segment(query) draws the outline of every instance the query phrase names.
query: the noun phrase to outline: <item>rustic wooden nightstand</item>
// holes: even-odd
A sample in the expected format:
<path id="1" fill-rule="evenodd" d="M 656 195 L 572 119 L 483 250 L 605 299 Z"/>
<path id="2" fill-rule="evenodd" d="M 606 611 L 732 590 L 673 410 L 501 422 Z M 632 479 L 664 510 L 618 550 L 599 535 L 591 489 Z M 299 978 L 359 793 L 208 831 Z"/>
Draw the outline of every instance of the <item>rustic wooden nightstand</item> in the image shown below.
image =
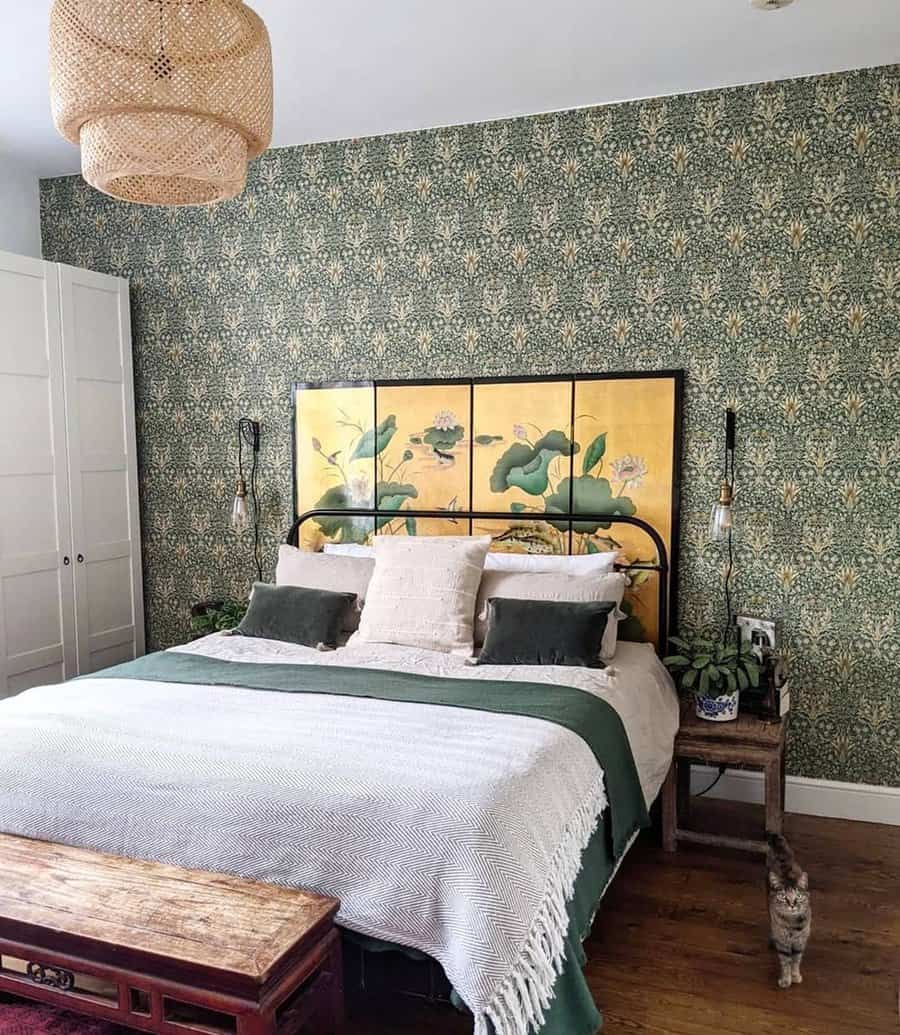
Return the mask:
<path id="1" fill-rule="evenodd" d="M 766 850 L 766 841 L 740 838 L 692 830 L 684 826 L 689 813 L 691 763 L 726 765 L 730 768 L 762 770 L 765 783 L 765 834 L 782 833 L 784 806 L 784 773 L 787 720 L 765 722 L 753 716 L 741 714 L 737 720 L 718 723 L 697 718 L 689 701 L 682 708 L 680 728 L 675 741 L 673 761 L 663 787 L 662 802 L 663 847 L 667 851 L 675 851 L 679 841 L 762 852 Z"/>

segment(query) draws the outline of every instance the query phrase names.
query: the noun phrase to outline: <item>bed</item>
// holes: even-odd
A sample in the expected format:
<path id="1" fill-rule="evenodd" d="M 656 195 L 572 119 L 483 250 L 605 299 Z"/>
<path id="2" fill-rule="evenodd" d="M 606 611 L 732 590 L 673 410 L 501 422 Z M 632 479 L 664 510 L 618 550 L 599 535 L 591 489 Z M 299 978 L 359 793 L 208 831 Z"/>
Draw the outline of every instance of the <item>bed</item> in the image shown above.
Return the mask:
<path id="1" fill-rule="evenodd" d="M 116 670 L 53 687 L 35 688 L 3 703 L 0 716 L 4 749 L 0 765 L 0 824 L 4 832 L 335 894 L 343 900 L 339 923 L 366 936 L 420 950 L 438 960 L 484 1032 L 594 1031 L 598 1021 L 581 980 L 579 944 L 602 892 L 644 818 L 639 815 L 616 853 L 600 819 L 608 812 L 604 772 L 579 735 L 542 718 L 372 697 L 279 692 L 209 683 L 197 668 L 182 683 L 146 668 L 136 673 Z M 678 709 L 671 683 L 649 644 L 620 644 L 613 670 L 530 668 L 488 673 L 447 655 L 387 645 L 378 649 L 346 647 L 328 654 L 282 643 L 215 635 L 166 653 L 169 659 L 206 659 L 243 667 L 231 680 L 251 682 L 257 666 L 297 666 L 316 673 L 327 690 L 331 670 L 415 673 L 454 682 L 567 685 L 609 703 L 620 716 L 635 760 L 643 803 L 652 802 L 669 767 Z M 550 874 L 571 901 L 575 875 L 586 870 L 580 912 L 572 913 L 572 933 L 556 915 L 556 936 L 566 939 L 541 1003 L 526 1004 L 503 986 L 533 917 L 559 906 L 522 874 Z M 582 862 L 596 834 L 593 858 Z M 565 1015 L 554 1024 L 552 1004 Z M 547 938 L 550 922 L 534 929 Z"/>
<path id="2" fill-rule="evenodd" d="M 583 527 L 625 526 L 650 537 L 653 556 L 629 565 L 636 575 L 656 575 L 655 643 L 620 642 L 607 668 L 548 665 L 473 665 L 464 656 L 388 643 L 349 643 L 329 652 L 276 640 L 218 634 L 58 686 L 35 688 L 0 704 L 0 831 L 28 837 L 308 889 L 341 898 L 340 925 L 366 938 L 411 949 L 436 959 L 473 1017 L 474 1035 L 592 1035 L 601 1021 L 584 979 L 582 944 L 603 893 L 647 818 L 671 761 L 679 710 L 674 688 L 657 655 L 668 634 L 676 526 L 673 515 L 664 537 L 651 523 L 631 513 L 576 511 L 554 509 L 551 525 L 567 529 L 570 545 Z M 297 547 L 305 523 L 368 523 L 373 531 L 390 524 L 378 507 L 347 507 L 319 507 L 298 516 L 287 539 Z M 510 522 L 507 513 L 455 507 L 451 521 L 471 531 L 476 521 Z M 408 529 L 448 519 L 445 509 L 412 509 L 404 498 L 402 515 Z"/>

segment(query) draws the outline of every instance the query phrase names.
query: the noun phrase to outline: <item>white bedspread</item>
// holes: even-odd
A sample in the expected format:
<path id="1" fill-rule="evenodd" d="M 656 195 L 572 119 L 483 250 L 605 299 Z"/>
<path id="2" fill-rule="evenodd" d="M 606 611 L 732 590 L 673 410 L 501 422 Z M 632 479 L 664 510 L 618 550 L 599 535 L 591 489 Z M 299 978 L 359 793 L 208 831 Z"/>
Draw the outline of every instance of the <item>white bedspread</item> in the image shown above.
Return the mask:
<path id="1" fill-rule="evenodd" d="M 674 738 L 679 722 L 678 700 L 671 678 L 650 644 L 619 641 L 614 660 L 607 669 L 551 666 L 474 666 L 465 658 L 440 652 L 389 644 L 368 644 L 325 651 L 282 642 L 214 634 L 172 650 L 237 661 L 337 665 L 417 672 L 424 675 L 457 678 L 546 683 L 573 686 L 603 698 L 617 711 L 625 727 L 648 806 L 656 798 L 671 762 Z"/>
<path id="2" fill-rule="evenodd" d="M 489 1016 L 499 1035 L 523 1035 L 539 1021 L 563 948 L 565 900 L 571 892 L 583 851 L 605 806 L 602 771 L 588 746 L 574 733 L 544 720 L 454 708 L 317 694 L 295 694 L 122 679 L 87 679 L 26 692 L 0 705 L 0 826 L 5 832 L 313 889 L 342 898 L 341 924 L 363 933 L 419 949 L 438 959 L 475 1016 L 475 1031 L 482 1032 Z M 432 675 L 567 684 L 605 698 L 623 719 L 648 803 L 656 795 L 669 763 L 678 714 L 672 683 L 649 647 L 621 643 L 612 671 L 541 667 L 471 667 L 461 659 L 410 648 L 366 645 L 326 653 L 270 641 L 216 635 L 181 649 L 231 660 L 386 668 Z"/>

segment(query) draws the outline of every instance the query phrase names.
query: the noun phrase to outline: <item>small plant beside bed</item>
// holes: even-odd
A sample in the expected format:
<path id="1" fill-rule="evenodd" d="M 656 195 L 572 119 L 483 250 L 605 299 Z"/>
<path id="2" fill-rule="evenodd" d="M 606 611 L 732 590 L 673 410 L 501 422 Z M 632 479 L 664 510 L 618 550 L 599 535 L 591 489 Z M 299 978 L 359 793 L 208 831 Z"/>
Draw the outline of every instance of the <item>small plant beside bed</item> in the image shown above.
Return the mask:
<path id="1" fill-rule="evenodd" d="M 717 721 L 726 721 L 738 718 L 739 691 L 760 685 L 760 669 L 757 657 L 749 643 L 730 643 L 702 638 L 687 639 L 679 637 L 670 637 L 670 641 L 678 652 L 663 659 L 675 679 L 680 690 L 694 695 L 697 715 L 702 718 Z"/>
<path id="2" fill-rule="evenodd" d="M 218 600 L 202 602 L 194 605 L 191 610 L 191 634 L 193 640 L 213 633 L 232 629 L 239 625 L 247 611 L 247 603 Z"/>

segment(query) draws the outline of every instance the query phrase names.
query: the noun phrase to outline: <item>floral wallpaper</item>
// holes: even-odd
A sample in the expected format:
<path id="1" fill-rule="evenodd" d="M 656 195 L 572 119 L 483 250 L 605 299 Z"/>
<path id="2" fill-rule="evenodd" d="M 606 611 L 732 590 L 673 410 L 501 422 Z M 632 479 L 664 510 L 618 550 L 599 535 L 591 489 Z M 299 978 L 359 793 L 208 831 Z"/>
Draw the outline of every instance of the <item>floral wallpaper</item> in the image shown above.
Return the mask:
<path id="1" fill-rule="evenodd" d="M 244 595 L 253 573 L 251 535 L 236 539 L 227 523 L 236 465 L 238 415 L 259 418 L 263 425 L 260 482 L 267 567 L 291 518 L 291 381 L 686 369 L 680 599 L 682 628 L 722 626 L 724 551 L 706 535 L 722 463 L 725 406 L 738 408 L 736 607 L 778 619 L 793 675 L 789 771 L 806 776 L 900 785 L 900 478 L 900 67 L 891 67 L 393 136 L 271 151 L 256 163 L 245 195 L 211 209 L 157 210 L 115 203 L 73 177 L 41 183 L 44 257 L 130 277 L 132 296 L 149 643 L 161 648 L 187 635 L 190 602 L 218 594 Z"/>

